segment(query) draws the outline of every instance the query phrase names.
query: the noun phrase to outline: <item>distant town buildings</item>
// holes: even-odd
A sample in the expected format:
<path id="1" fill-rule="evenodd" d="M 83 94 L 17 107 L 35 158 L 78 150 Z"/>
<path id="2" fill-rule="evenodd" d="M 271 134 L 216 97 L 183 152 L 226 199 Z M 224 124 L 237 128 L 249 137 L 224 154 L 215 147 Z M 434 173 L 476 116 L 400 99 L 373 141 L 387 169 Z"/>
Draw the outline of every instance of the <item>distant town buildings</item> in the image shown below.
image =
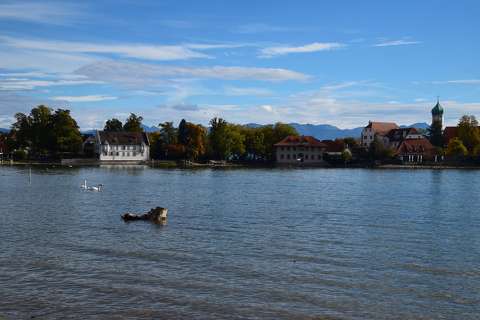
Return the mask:
<path id="1" fill-rule="evenodd" d="M 144 161 L 149 160 L 150 154 L 150 145 L 147 133 L 143 132 L 117 132 L 97 131 L 95 137 L 95 145 L 96 149 L 95 151 L 100 161 Z"/>
<path id="2" fill-rule="evenodd" d="M 362 134 L 360 139 L 362 147 L 366 149 L 370 148 L 371 144 L 375 142 L 381 143 L 383 147 L 393 150 L 396 157 L 403 162 L 408 163 L 421 163 L 425 161 L 439 161 L 442 156 L 438 154 L 435 147 L 426 136 L 424 132 L 420 132 L 415 128 L 399 128 L 396 123 L 386 122 L 378 122 L 370 121 L 368 125 L 362 130 Z M 437 128 L 441 140 L 440 145 L 447 144 L 452 137 L 456 136 L 456 127 L 448 127 L 442 132 L 443 122 L 443 116 L 444 110 L 438 100 L 436 104 L 431 110 L 432 118 L 431 130 L 430 134 Z"/>

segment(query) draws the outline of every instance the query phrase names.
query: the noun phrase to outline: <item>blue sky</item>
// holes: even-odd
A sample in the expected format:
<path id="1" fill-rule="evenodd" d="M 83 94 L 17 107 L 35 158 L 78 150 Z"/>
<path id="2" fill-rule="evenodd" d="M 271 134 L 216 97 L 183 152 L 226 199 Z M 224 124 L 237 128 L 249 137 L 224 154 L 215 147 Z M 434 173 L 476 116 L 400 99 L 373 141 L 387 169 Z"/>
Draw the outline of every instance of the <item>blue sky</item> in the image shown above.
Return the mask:
<path id="1" fill-rule="evenodd" d="M 142 115 L 148 125 L 185 118 L 190 121 L 204 124 L 217 115 L 235 123 L 270 123 L 278 121 L 336 125 L 345 128 L 365 125 L 368 120 L 394 121 L 400 124 L 430 121 L 430 111 L 438 94 L 446 110 L 445 123 L 454 124 L 463 113 L 480 116 L 480 70 L 478 61 L 480 21 L 480 1 L 259 1 L 159 1 L 116 1 L 66 2 L 0 1 L 0 128 L 9 126 L 15 112 L 27 112 L 34 106 L 42 103 L 54 107 L 69 108 L 82 129 L 102 128 L 105 120 L 114 117 L 124 120 L 130 112 Z"/>

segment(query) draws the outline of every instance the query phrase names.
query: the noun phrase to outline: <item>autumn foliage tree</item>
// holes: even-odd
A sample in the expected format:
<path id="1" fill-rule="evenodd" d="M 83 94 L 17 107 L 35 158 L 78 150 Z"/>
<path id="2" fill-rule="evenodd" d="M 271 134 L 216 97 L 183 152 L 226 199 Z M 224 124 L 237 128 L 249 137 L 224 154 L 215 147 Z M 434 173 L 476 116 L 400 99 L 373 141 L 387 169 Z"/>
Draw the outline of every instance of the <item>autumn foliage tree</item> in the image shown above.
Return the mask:
<path id="1" fill-rule="evenodd" d="M 458 138 L 466 148 L 470 156 L 476 156 L 478 151 L 480 147 L 480 132 L 478 126 L 478 122 L 473 114 L 469 116 L 464 114 L 461 118 L 458 124 Z"/>

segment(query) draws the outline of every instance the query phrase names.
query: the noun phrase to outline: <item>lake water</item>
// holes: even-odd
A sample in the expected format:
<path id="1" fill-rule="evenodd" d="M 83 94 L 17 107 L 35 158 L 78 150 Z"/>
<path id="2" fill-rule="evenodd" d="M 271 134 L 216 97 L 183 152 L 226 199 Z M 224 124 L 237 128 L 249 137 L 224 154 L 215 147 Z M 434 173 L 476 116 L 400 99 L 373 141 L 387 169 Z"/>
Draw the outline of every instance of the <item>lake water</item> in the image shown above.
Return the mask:
<path id="1" fill-rule="evenodd" d="M 33 169 L 30 186 L 28 168 L 0 166 L 0 319 L 335 319 L 478 319 L 480 315 L 480 234 L 479 189 L 480 171 L 456 170 L 383 170 L 347 169 L 163 170 L 144 167 L 59 169 L 42 167 Z M 168 225 L 161 227 L 145 222 L 124 223 L 119 216 L 125 212 L 143 212 L 155 206 L 169 207 Z M 89 184 L 104 183 L 104 192 L 87 192 L 80 189 L 84 178 Z"/>

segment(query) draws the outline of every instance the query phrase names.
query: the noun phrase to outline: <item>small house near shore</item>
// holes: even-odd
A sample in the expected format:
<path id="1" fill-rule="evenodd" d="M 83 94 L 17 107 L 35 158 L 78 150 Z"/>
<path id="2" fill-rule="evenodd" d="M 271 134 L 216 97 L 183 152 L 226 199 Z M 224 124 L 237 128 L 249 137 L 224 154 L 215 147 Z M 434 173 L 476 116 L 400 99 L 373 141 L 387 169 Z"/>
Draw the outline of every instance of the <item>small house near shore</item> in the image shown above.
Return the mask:
<path id="1" fill-rule="evenodd" d="M 421 163 L 427 161 L 437 161 L 437 157 L 435 148 L 428 139 L 423 137 L 421 138 L 405 139 L 401 142 L 396 151 L 396 155 L 402 162 L 407 163 Z"/>
<path id="2" fill-rule="evenodd" d="M 100 161 L 134 161 L 136 162 L 149 160 L 150 154 L 150 144 L 148 139 L 148 135 L 144 132 L 117 132 L 97 131 L 95 137 L 96 154 Z"/>

